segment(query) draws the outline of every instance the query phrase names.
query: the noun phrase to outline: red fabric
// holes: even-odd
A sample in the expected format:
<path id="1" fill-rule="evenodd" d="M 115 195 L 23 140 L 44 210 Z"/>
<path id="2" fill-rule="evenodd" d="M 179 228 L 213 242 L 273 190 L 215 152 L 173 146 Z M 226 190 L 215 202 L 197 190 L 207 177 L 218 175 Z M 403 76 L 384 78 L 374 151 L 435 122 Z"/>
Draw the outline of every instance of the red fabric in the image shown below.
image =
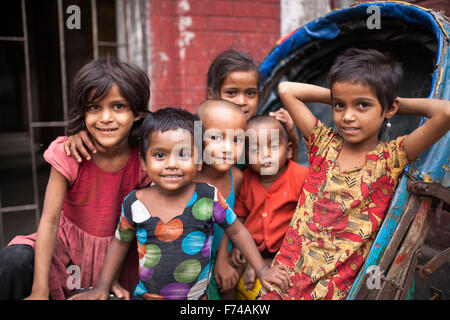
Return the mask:
<path id="1" fill-rule="evenodd" d="M 67 266 L 74 265 L 80 267 L 81 287 L 86 288 L 96 284 L 109 244 L 114 234 L 120 216 L 122 200 L 133 190 L 150 182 L 140 167 L 138 147 L 132 150 L 128 161 L 120 170 L 113 172 L 108 172 L 101 169 L 92 161 L 84 161 L 80 164 L 65 154 L 63 145 L 68 137 L 58 137 L 43 154 L 45 159 L 68 179 L 69 186 L 66 192 L 50 274 L 49 284 L 51 297 L 55 299 L 64 299 L 73 291 L 67 287 L 67 281 L 71 274 L 67 273 Z M 130 248 L 129 255 L 121 276 L 121 282 L 128 290 L 132 290 L 137 281 L 137 275 L 138 265 L 136 249 Z M 21 243 L 31 245 L 34 249 L 36 234 L 15 237 L 9 244 Z"/>
<path id="2" fill-rule="evenodd" d="M 274 252 L 278 251 L 295 210 L 308 170 L 307 168 L 289 160 L 285 171 L 268 189 L 260 183 L 258 175 L 249 168 L 245 169 L 243 173 L 244 176 L 240 191 L 236 201 L 234 210 L 237 216 L 245 218 L 244 226 L 246 227 L 252 236 L 260 252 L 267 250 L 270 252 Z"/>

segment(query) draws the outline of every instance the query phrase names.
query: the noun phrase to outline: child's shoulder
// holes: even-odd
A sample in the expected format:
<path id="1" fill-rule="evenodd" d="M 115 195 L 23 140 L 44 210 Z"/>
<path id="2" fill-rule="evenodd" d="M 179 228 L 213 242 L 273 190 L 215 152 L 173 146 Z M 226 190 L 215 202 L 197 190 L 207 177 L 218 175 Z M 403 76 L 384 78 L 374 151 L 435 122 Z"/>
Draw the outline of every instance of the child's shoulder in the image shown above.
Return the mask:
<path id="1" fill-rule="evenodd" d="M 43 155 L 44 159 L 69 180 L 69 183 L 73 183 L 78 175 L 78 170 L 80 165 L 73 157 L 67 156 L 66 151 L 65 153 L 64 145 L 68 137 L 64 136 L 60 136 L 53 141 L 46 150 Z"/>
<path id="2" fill-rule="evenodd" d="M 137 193 L 139 192 L 142 197 L 142 190 L 146 189 L 148 188 L 143 188 L 145 189 L 136 189 L 132 191 L 124 198 L 123 203 L 125 205 L 129 205 L 131 206 L 138 198 Z"/>

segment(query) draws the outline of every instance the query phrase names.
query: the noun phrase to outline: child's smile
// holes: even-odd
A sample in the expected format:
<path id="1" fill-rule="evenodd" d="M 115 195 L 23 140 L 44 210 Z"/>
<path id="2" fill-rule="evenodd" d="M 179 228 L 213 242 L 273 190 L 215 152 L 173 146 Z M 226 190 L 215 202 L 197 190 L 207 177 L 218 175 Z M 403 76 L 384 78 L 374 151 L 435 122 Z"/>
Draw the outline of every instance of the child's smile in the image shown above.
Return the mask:
<path id="1" fill-rule="evenodd" d="M 197 172 L 201 169 L 201 165 L 194 164 L 194 153 L 193 138 L 187 130 L 179 129 L 177 130 L 168 130 L 164 132 L 159 131 L 155 131 L 150 134 L 149 145 L 145 157 L 145 161 L 141 161 L 143 169 L 147 172 L 149 177 L 158 187 L 167 191 L 180 191 L 191 183 Z"/>
<path id="2" fill-rule="evenodd" d="M 92 102 L 87 106 L 87 110 L 85 114 L 85 122 L 86 128 L 96 142 L 105 147 L 115 147 L 120 145 L 124 145 L 128 143 L 128 136 L 134 121 L 140 117 L 135 116 L 124 97 L 121 94 L 116 84 L 113 84 L 107 94 L 99 101 Z"/>

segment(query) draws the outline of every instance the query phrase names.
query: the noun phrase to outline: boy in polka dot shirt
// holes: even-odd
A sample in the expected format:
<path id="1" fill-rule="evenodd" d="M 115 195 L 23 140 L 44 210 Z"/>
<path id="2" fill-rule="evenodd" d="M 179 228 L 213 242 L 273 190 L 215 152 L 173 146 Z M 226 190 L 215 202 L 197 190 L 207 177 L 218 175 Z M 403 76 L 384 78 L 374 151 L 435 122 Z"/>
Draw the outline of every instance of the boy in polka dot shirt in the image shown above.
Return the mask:
<path id="1" fill-rule="evenodd" d="M 139 281 L 133 293 L 133 299 L 205 299 L 211 273 L 210 259 L 213 222 L 220 225 L 257 272 L 263 286 L 268 290 L 272 290 L 273 283 L 288 291 L 290 287 L 286 268 L 277 266 L 270 268 L 266 266 L 251 236 L 228 207 L 225 200 L 215 187 L 206 183 L 194 182 L 195 175 L 201 168 L 201 160 L 198 144 L 194 142 L 194 122 L 199 121 L 196 116 L 184 110 L 173 108 L 166 108 L 154 112 L 143 121 L 141 135 L 141 164 L 153 183 L 149 187 L 131 192 L 124 200 L 120 220 L 113 240 L 108 250 L 100 276 L 95 288 L 77 295 L 73 299 L 104 299 L 108 297 L 111 284 L 124 259 L 131 242 L 137 238 L 139 258 Z"/>

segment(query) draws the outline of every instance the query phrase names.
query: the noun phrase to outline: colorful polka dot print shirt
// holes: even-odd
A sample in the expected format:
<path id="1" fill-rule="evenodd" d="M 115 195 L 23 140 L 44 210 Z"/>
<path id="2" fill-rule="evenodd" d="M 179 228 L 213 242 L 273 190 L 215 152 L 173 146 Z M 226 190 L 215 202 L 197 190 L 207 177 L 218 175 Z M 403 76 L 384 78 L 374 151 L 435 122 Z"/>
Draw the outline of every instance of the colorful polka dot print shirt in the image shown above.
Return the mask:
<path id="1" fill-rule="evenodd" d="M 117 239 L 128 242 L 137 238 L 137 242 L 139 258 L 139 281 L 134 292 L 135 298 L 154 299 L 173 299 L 180 300 L 185 299 L 194 300 L 206 298 L 206 294 L 211 272 L 210 259 L 213 223 L 218 223 L 224 230 L 235 221 L 236 216 L 232 210 L 228 208 L 225 200 L 215 187 L 206 183 L 196 183 L 195 191 L 181 215 L 176 216 L 166 224 L 157 217 L 153 217 L 141 201 L 136 198 L 136 191 L 132 192 L 125 198 L 119 223 L 115 235 Z"/>

